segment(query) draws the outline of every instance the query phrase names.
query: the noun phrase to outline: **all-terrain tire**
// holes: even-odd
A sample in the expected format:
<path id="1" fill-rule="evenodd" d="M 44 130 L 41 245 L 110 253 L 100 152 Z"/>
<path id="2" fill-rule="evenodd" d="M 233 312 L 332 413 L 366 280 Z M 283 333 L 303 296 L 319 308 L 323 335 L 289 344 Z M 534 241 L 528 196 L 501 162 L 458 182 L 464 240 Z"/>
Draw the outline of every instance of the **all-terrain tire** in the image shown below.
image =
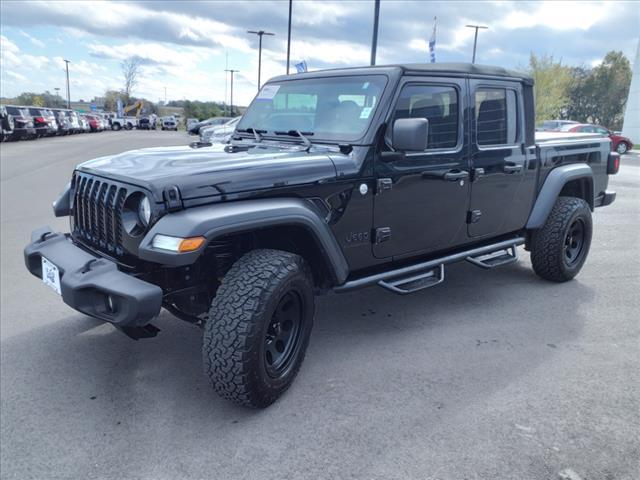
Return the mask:
<path id="1" fill-rule="evenodd" d="M 308 266 L 302 257 L 288 252 L 266 249 L 259 249 L 247 253 L 234 264 L 223 279 L 211 306 L 204 330 L 203 349 L 204 369 L 217 393 L 223 397 L 243 406 L 263 408 L 271 404 L 286 391 L 293 381 L 303 361 L 312 327 L 314 312 L 313 280 Z M 284 309 L 283 302 L 288 299 L 296 299 L 295 311 L 300 315 L 293 315 L 300 320 L 289 332 L 295 343 L 288 343 L 279 356 L 287 352 L 288 360 L 276 370 L 274 343 L 274 324 L 284 336 L 286 319 L 282 324 L 274 323 Z"/>
<path id="2" fill-rule="evenodd" d="M 544 279 L 557 282 L 564 282 L 572 279 L 579 273 L 588 255 L 592 236 L 592 225 L 591 212 L 588 205 L 583 199 L 572 197 L 559 197 L 542 228 L 534 231 L 531 240 L 531 259 L 533 268 L 536 274 Z"/>

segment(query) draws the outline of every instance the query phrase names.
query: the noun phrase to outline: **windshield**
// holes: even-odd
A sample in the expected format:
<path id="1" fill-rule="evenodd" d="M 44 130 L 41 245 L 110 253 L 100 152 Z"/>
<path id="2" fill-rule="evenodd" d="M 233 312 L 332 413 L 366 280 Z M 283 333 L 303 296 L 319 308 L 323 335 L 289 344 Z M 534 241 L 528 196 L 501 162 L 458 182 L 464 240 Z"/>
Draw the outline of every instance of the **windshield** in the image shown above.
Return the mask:
<path id="1" fill-rule="evenodd" d="M 368 76 L 332 77 L 289 80 L 278 83 L 269 83 L 262 88 L 238 124 L 237 130 L 252 128 L 263 131 L 267 134 L 283 133 L 299 131 L 306 135 L 314 135 L 314 140 L 354 141 L 360 139 L 367 130 L 387 81 L 386 77 L 382 75 Z"/>

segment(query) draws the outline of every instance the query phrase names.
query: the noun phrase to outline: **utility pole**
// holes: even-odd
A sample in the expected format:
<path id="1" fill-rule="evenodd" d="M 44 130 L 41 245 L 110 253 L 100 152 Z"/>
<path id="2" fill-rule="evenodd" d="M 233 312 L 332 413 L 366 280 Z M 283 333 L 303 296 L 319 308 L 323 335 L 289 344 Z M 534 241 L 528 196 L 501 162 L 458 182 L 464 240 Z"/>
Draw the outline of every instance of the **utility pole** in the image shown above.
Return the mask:
<path id="1" fill-rule="evenodd" d="M 69 68 L 68 66 L 70 62 L 69 60 L 63 59 L 66 64 L 66 68 L 67 96 L 67 109 L 70 109 L 70 91 L 69 72 Z"/>
<path id="2" fill-rule="evenodd" d="M 272 36 L 276 34 L 268 32 L 261 30 L 258 31 L 247 31 L 247 33 L 254 34 L 258 35 L 259 39 L 259 56 L 258 61 L 259 59 L 258 66 L 258 90 L 260 90 L 261 82 L 261 57 L 262 43 L 262 39 L 263 35 L 267 35 Z"/>
<path id="3" fill-rule="evenodd" d="M 164 90 L 164 103 L 166 107 L 167 101 L 167 88 L 165 85 Z"/>
<path id="4" fill-rule="evenodd" d="M 473 48 L 472 63 L 475 63 L 476 54 L 476 50 L 478 34 L 478 30 L 481 29 L 488 29 L 488 27 L 487 26 L 477 25 L 466 25 L 466 27 L 473 28 L 475 29 L 474 44 Z"/>
<path id="5" fill-rule="evenodd" d="M 374 9 L 374 16 L 373 31 L 371 51 L 371 56 L 370 65 L 374 66 L 376 62 L 376 56 L 378 33 L 379 16 L 380 4 L 380 0 L 375 0 Z"/>
<path id="6" fill-rule="evenodd" d="M 233 116 L 233 87 L 234 73 L 239 72 L 239 70 L 229 69 L 228 69 L 224 71 L 226 72 L 230 72 L 230 116 Z"/>
<path id="7" fill-rule="evenodd" d="M 290 55 L 291 37 L 292 15 L 292 1 L 294 0 L 289 0 L 289 8 L 288 25 L 288 29 L 287 52 L 287 60 L 286 74 L 289 75 L 290 63 Z"/>

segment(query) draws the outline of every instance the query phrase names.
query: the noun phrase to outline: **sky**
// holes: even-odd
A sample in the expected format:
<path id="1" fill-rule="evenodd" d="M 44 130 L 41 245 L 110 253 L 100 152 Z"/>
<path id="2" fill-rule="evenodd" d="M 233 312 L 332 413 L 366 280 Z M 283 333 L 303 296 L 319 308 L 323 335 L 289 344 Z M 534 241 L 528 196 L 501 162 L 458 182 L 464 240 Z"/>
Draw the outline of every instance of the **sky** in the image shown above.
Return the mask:
<path id="1" fill-rule="evenodd" d="M 104 93 L 108 89 L 122 89 L 123 81 L 120 64 L 126 57 L 137 56 L 144 60 L 139 82 L 132 94 L 155 101 L 166 100 L 229 100 L 228 68 L 239 70 L 234 80 L 234 104 L 247 105 L 256 93 L 258 70 L 257 37 L 245 31 L 262 29 L 276 34 L 263 39 L 262 80 L 286 73 L 288 0 L 261 1 L 182 1 L 160 0 L 119 1 L 24 1 L 0 0 L 0 96 L 12 97 L 24 91 L 42 92 L 60 87 L 60 95 L 65 96 L 64 58 L 70 60 L 71 98 L 89 100 Z M 620 50 L 632 60 L 640 32 L 640 1 L 634 1 L 417 1 L 381 0 L 377 64 L 429 62 L 428 42 L 437 16 L 436 62 L 470 62 L 473 45 L 473 31 L 466 24 L 481 24 L 490 27 L 479 32 L 476 63 L 522 69 L 526 67 L 530 53 L 550 55 L 568 65 L 596 66 L 609 50 Z M 291 59 L 291 71 L 295 72 L 294 64 L 306 60 L 310 70 L 369 65 L 374 5 L 373 0 L 333 1 L 313 1 L 293 0 Z"/>

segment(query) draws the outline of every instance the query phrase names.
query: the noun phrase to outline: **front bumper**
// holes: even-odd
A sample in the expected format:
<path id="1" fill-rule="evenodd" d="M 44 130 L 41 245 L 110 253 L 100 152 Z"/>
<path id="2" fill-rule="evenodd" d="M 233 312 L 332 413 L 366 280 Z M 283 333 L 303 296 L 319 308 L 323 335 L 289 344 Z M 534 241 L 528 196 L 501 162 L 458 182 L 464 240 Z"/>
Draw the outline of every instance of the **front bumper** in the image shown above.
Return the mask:
<path id="1" fill-rule="evenodd" d="M 122 327 L 137 327 L 144 326 L 160 313 L 163 297 L 161 288 L 120 271 L 114 262 L 91 254 L 73 244 L 68 235 L 60 233 L 53 233 L 49 227 L 44 227 L 33 232 L 30 244 L 26 246 L 24 252 L 26 267 L 34 275 L 42 279 L 42 256 L 58 267 L 60 274 L 60 282 L 62 298 L 67 305 L 83 313 Z"/>

